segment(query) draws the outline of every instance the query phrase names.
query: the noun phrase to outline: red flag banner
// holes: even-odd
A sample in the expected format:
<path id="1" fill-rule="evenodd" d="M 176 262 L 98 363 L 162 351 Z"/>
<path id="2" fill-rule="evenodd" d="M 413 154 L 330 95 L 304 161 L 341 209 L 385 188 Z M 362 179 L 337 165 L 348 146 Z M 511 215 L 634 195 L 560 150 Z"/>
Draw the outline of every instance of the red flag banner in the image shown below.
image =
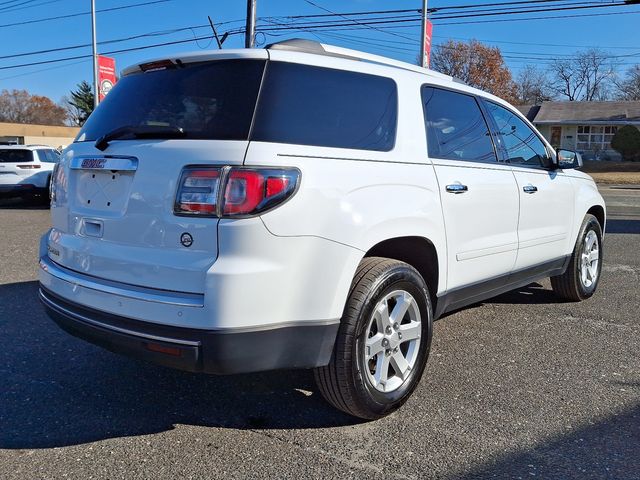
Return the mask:
<path id="1" fill-rule="evenodd" d="M 425 64 L 426 68 L 429 68 L 430 62 L 432 42 L 432 37 L 433 25 L 431 21 L 427 20 L 425 28 L 425 39 L 424 46 L 425 50 L 424 52 Z"/>
<path id="2" fill-rule="evenodd" d="M 102 101 L 117 81 L 115 66 L 115 59 L 103 56 L 98 56 L 99 84 L 99 100 Z"/>

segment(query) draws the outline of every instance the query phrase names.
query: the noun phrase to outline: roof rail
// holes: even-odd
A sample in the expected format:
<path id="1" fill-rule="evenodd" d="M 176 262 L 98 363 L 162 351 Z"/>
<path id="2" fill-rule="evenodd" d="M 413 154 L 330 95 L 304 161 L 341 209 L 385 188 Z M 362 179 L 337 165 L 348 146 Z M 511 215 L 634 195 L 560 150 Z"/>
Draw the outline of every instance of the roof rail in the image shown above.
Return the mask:
<path id="1" fill-rule="evenodd" d="M 447 75 L 404 62 L 388 58 L 383 56 L 371 54 L 356 50 L 344 48 L 326 44 L 311 40 L 296 38 L 271 44 L 266 46 L 265 49 L 278 50 L 284 50 L 323 55 L 333 56 L 383 65 L 428 75 L 450 81 L 464 82 Z"/>

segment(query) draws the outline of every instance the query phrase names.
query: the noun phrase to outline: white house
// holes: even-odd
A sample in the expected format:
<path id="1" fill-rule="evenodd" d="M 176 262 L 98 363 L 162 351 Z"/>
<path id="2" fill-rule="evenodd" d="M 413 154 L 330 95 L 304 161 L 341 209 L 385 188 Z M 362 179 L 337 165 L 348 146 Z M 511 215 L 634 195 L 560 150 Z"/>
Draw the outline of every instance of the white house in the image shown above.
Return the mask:
<path id="1" fill-rule="evenodd" d="M 576 150 L 582 153 L 585 159 L 620 160 L 620 155 L 611 148 L 611 141 L 618 128 L 625 125 L 633 125 L 640 129 L 640 101 L 607 101 L 601 102 L 549 101 L 537 106 L 523 106 L 519 108 L 550 142 L 553 146 Z"/>

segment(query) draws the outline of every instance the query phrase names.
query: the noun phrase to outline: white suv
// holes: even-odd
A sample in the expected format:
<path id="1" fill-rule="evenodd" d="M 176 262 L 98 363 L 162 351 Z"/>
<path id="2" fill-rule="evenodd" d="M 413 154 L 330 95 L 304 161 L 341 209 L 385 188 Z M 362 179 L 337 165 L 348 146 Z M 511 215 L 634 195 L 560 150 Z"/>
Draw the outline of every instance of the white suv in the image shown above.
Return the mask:
<path id="1" fill-rule="evenodd" d="M 0 197 L 22 197 L 31 199 L 37 195 L 41 195 L 48 199 L 48 191 L 53 171 L 61 156 L 55 149 L 45 145 L 0 145 Z"/>
<path id="2" fill-rule="evenodd" d="M 576 301 L 592 296 L 600 277 L 605 206 L 591 178 L 575 169 L 581 161 L 574 152 L 556 152 L 518 112 L 504 101 L 428 70 L 376 56 L 307 41 L 293 40 L 254 50 L 231 50 L 183 55 L 130 67 L 66 150 L 52 185 L 52 229 L 42 238 L 40 253 L 40 297 L 51 317 L 66 331 L 111 350 L 188 371 L 232 373 L 289 368 L 314 368 L 319 390 L 332 405 L 360 418 L 379 418 L 401 406 L 419 382 L 429 353 L 433 320 L 447 312 L 551 275 L 554 290 L 564 299 Z"/>

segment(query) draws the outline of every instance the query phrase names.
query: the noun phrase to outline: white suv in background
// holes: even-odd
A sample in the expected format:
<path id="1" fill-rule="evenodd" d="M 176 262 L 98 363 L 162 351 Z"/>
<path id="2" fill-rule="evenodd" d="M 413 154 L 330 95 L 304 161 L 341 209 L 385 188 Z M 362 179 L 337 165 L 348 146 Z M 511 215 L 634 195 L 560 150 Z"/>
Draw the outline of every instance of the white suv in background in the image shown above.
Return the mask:
<path id="1" fill-rule="evenodd" d="M 399 407 L 417 386 L 429 354 L 433 321 L 444 313 L 550 276 L 557 295 L 572 302 L 592 296 L 601 274 L 605 205 L 591 178 L 575 169 L 581 162 L 575 152 L 555 151 L 518 111 L 500 99 L 436 73 L 406 63 L 308 41 L 292 40 L 254 50 L 230 50 L 182 55 L 129 67 L 65 152 L 52 184 L 52 229 L 42 238 L 40 252 L 40 297 L 51 317 L 66 331 L 108 349 L 180 369 L 212 373 L 234 373 L 287 368 L 314 368 L 319 391 L 336 407 L 361 418 L 379 418 Z"/>
<path id="2" fill-rule="evenodd" d="M 59 153 L 54 149 L 45 145 L 0 145 L 0 197 L 20 197 L 31 199 L 37 195 L 40 195 L 48 200 L 48 191 L 53 170 L 60 158 Z"/>

